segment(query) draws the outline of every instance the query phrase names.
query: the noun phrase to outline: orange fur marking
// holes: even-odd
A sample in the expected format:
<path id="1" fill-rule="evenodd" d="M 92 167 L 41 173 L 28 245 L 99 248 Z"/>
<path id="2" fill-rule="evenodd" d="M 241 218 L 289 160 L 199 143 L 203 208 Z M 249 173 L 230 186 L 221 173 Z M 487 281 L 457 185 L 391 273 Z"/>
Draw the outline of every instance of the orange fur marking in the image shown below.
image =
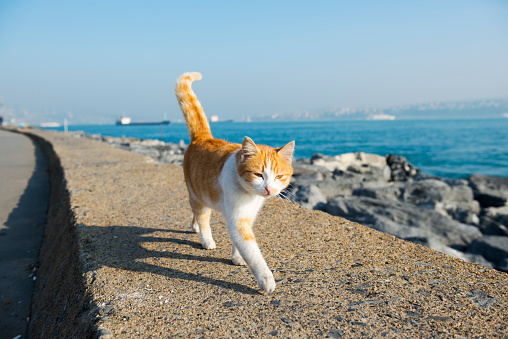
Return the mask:
<path id="1" fill-rule="evenodd" d="M 250 218 L 243 218 L 239 220 L 238 225 L 239 230 L 240 234 L 243 238 L 246 241 L 255 240 L 251 225 L 252 225 L 252 219 Z"/>
<path id="2" fill-rule="evenodd" d="M 218 203 L 222 195 L 222 191 L 218 185 L 220 174 L 225 163 L 231 154 L 241 148 L 241 145 L 227 143 L 226 141 L 218 139 L 209 139 L 205 140 L 192 142 L 187 149 L 184 156 L 183 166 L 185 179 L 189 189 L 194 193 L 196 197 L 203 206 L 206 206 L 205 202 L 207 197 L 213 204 Z"/>
<path id="3" fill-rule="evenodd" d="M 200 80 L 202 77 L 200 73 L 195 72 L 193 73 L 186 73 L 179 77 L 176 84 L 176 95 L 186 121 L 191 141 L 198 139 L 211 139 L 212 137 L 209 125 L 200 102 L 197 98 L 191 86 L 192 82 Z"/>
<path id="4" fill-rule="evenodd" d="M 198 223 L 201 229 L 210 228 L 209 221 L 211 213 L 211 210 L 206 211 L 208 212 L 203 213 L 198 216 Z"/>
<path id="5" fill-rule="evenodd" d="M 268 162 L 271 163 L 274 173 L 283 175 L 282 181 L 285 183 L 289 183 L 293 170 L 292 166 L 277 152 L 277 150 L 269 146 L 260 145 L 256 145 L 259 151 L 247 161 L 243 163 L 240 163 L 240 153 L 237 154 L 238 174 L 246 180 L 250 181 L 255 178 L 250 176 L 250 173 L 260 172 L 268 166 Z"/>

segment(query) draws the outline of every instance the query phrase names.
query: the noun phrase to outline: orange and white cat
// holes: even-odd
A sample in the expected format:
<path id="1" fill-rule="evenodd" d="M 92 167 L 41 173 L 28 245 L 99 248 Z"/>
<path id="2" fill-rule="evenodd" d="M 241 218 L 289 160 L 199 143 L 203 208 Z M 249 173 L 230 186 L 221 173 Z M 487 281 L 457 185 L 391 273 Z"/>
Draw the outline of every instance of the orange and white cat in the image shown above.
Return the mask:
<path id="1" fill-rule="evenodd" d="M 199 72 L 181 74 L 176 83 L 176 95 L 186 121 L 191 141 L 184 155 L 183 168 L 190 201 L 190 205 L 193 213 L 192 228 L 201 235 L 202 245 L 205 249 L 214 249 L 216 245 L 213 239 L 209 222 L 212 209 L 220 211 L 225 218 L 232 243 L 232 262 L 237 265 L 247 265 L 254 275 L 261 289 L 266 292 L 274 291 L 276 284 L 273 276 L 264 259 L 256 242 L 252 229 L 254 220 L 265 199 L 276 196 L 289 184 L 293 171 L 291 164 L 295 144 L 293 140 L 281 148 L 275 148 L 256 144 L 249 137 L 245 137 L 242 144 L 236 144 L 213 138 L 208 122 L 201 105 L 191 87 L 191 83 L 202 78 Z"/>

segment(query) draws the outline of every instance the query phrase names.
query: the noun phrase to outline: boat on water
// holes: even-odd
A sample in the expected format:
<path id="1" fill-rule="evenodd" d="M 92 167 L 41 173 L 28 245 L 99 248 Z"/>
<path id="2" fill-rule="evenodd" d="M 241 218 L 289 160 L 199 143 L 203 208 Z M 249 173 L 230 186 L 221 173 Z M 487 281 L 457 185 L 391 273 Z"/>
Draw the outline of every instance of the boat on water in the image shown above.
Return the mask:
<path id="1" fill-rule="evenodd" d="M 57 128 L 61 126 L 61 124 L 57 122 L 42 122 L 41 124 L 40 122 L 40 127 L 45 128 Z"/>
<path id="2" fill-rule="evenodd" d="M 210 122 L 214 123 L 221 122 L 233 122 L 233 119 L 224 120 L 220 120 L 219 118 L 220 117 L 216 115 L 212 115 L 210 118 Z"/>
<path id="3" fill-rule="evenodd" d="M 169 120 L 165 120 L 156 122 L 133 122 L 131 118 L 129 117 L 124 116 L 122 117 L 117 119 L 116 121 L 116 125 L 126 126 L 131 125 L 167 125 L 171 122 Z"/>
<path id="4" fill-rule="evenodd" d="M 380 114 L 374 115 L 369 116 L 368 120 L 385 120 L 392 121 L 396 119 L 396 116 L 386 114 L 382 113 L 378 113 Z"/>
<path id="5" fill-rule="evenodd" d="M 214 123 L 231 123 L 235 121 L 232 119 L 227 119 L 229 120 L 224 120 L 214 121 Z"/>

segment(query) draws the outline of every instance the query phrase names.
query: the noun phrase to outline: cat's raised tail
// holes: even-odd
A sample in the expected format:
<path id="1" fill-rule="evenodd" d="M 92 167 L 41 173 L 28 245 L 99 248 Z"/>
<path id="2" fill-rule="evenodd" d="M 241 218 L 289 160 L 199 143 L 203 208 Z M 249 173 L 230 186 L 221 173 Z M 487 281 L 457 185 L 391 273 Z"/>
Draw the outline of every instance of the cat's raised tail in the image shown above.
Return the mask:
<path id="1" fill-rule="evenodd" d="M 192 82 L 197 81 L 202 79 L 202 75 L 197 72 L 189 72 L 181 75 L 177 80 L 175 89 L 177 98 L 185 119 L 191 141 L 192 142 L 199 139 L 204 140 L 213 138 L 211 132 L 209 124 L 202 107 L 191 86 Z"/>

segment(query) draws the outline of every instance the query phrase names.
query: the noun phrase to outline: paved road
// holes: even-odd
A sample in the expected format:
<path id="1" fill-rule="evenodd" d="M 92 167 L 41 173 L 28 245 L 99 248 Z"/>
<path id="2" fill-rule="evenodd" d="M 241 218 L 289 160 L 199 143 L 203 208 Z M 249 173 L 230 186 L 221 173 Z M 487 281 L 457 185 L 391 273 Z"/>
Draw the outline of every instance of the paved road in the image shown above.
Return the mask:
<path id="1" fill-rule="evenodd" d="M 25 337 L 27 318 L 30 313 L 30 306 L 32 294 L 34 275 L 33 267 L 37 262 L 38 254 L 44 227 L 49 195 L 49 180 L 47 172 L 47 160 L 40 148 L 27 137 L 16 133 L 0 130 L 0 339 L 14 338 L 19 335 Z"/>

